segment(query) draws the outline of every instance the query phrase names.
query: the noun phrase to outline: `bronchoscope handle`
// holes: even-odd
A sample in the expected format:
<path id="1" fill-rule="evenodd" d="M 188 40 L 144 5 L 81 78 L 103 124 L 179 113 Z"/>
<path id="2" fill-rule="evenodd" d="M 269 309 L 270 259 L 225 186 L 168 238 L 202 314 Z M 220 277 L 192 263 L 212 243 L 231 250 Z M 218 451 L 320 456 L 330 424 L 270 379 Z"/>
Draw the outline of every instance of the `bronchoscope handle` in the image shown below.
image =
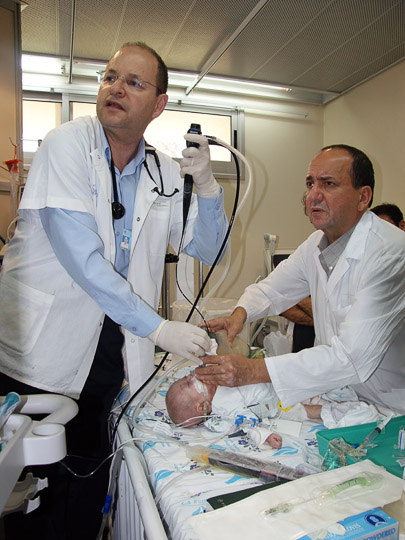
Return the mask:
<path id="1" fill-rule="evenodd" d="M 185 174 L 184 180 L 183 201 L 183 234 L 184 232 L 185 226 L 187 219 L 188 214 L 191 201 L 192 192 L 193 186 L 193 177 L 189 174 Z M 192 123 L 188 132 L 189 133 L 202 134 L 200 125 Z M 198 143 L 187 141 L 186 143 L 187 147 L 199 147 Z"/>
<path id="2" fill-rule="evenodd" d="M 191 194 L 192 189 L 193 185 L 193 179 L 192 175 L 186 174 L 184 178 L 184 194 L 185 196 Z M 198 124 L 192 123 L 187 133 L 192 133 L 201 135 L 202 133 L 200 124 Z M 199 144 L 194 142 L 188 141 L 186 143 L 187 147 L 199 147 Z"/>

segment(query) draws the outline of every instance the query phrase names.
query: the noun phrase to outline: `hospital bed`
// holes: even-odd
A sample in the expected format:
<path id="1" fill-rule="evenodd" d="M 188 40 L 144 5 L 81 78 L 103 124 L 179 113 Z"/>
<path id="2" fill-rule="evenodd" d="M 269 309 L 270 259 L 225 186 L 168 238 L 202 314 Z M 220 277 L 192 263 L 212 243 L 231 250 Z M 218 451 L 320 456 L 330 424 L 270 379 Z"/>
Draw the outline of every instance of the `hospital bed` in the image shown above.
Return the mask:
<path id="1" fill-rule="evenodd" d="M 113 532 L 113 540 L 192 540 L 196 537 L 187 522 L 188 518 L 212 509 L 206 499 L 260 485 L 259 480 L 198 463 L 187 457 L 186 446 L 197 444 L 246 456 L 250 456 L 313 472 L 319 470 L 320 460 L 317 450 L 316 432 L 325 427 L 317 422 L 307 421 L 298 425 L 299 431 L 293 435 L 283 434 L 283 446 L 278 451 L 270 447 L 257 449 L 244 435 L 231 438 L 211 432 L 203 425 L 188 429 L 174 428 L 160 420 L 166 419 L 164 399 L 167 390 L 173 380 L 180 377 L 196 366 L 179 364 L 178 370 L 172 368 L 178 360 L 172 358 L 166 366 L 167 379 L 162 371 L 155 380 L 160 382 L 148 397 L 143 406 L 131 405 L 117 428 L 116 448 L 121 447 L 123 457 L 117 483 L 116 508 Z M 118 412 L 120 402 L 126 402 L 128 394 L 124 389 L 115 405 Z"/>

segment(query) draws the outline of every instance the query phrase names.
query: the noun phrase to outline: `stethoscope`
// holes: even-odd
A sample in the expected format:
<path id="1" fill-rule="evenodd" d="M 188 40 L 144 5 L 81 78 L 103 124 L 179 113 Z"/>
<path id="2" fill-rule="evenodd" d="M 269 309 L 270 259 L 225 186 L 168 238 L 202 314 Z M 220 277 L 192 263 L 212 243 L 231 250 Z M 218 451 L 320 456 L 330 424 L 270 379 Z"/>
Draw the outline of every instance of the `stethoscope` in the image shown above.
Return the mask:
<path id="1" fill-rule="evenodd" d="M 160 163 L 156 150 L 150 146 L 145 146 L 145 159 L 143 163 L 148 174 L 151 179 L 157 186 L 152 191 L 156 192 L 160 196 L 170 198 L 180 191 L 176 187 L 171 194 L 164 194 L 164 187 Z M 125 214 L 125 207 L 118 200 L 118 193 L 114 162 L 111 154 L 111 161 L 110 165 L 113 185 L 113 194 L 112 211 L 113 219 L 116 220 L 121 219 Z M 146 158 L 149 154 L 153 155 L 158 169 L 161 188 L 160 191 L 153 177 L 147 164 Z"/>

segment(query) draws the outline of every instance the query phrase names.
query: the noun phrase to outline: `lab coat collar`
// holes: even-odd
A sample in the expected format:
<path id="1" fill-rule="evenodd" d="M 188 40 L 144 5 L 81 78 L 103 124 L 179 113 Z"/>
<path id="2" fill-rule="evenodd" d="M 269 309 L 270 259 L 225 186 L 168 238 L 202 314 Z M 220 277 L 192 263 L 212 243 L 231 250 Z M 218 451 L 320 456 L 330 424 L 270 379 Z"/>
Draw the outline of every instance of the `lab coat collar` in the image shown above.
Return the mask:
<path id="1" fill-rule="evenodd" d="M 371 213 L 368 209 L 362 216 L 358 222 L 354 230 L 343 254 L 347 259 L 361 259 L 364 253 L 369 230 L 370 230 L 372 222 L 372 217 Z"/>
<path id="2" fill-rule="evenodd" d="M 316 256 L 316 262 L 321 281 L 326 294 L 329 297 L 344 275 L 349 269 L 352 261 L 361 259 L 364 253 L 369 230 L 371 226 L 372 219 L 369 211 L 366 211 L 357 223 L 353 232 L 344 251 L 340 257 L 328 280 L 319 260 L 319 250 Z"/>

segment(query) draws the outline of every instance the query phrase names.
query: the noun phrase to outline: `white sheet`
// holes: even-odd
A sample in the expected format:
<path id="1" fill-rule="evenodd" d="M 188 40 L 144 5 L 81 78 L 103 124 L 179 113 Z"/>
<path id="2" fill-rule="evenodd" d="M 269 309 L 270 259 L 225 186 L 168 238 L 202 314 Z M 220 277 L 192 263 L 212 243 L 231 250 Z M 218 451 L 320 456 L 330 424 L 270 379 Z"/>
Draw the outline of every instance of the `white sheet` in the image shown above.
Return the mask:
<path id="1" fill-rule="evenodd" d="M 171 439 L 153 429 L 161 419 L 165 419 L 164 396 L 173 379 L 184 375 L 188 368 L 182 368 L 157 388 L 157 392 L 139 412 L 137 419 L 132 418 L 131 425 L 132 436 L 142 439 L 136 443 L 141 450 L 147 463 L 150 481 L 162 516 L 170 531 L 169 536 L 172 540 L 195 540 L 199 538 L 187 522 L 187 518 L 212 510 L 207 502 L 207 498 L 226 493 L 237 491 L 260 484 L 259 480 L 226 472 L 214 467 L 202 467 L 194 461 L 187 458 L 184 444 L 211 445 L 212 448 L 250 455 L 261 459 L 277 461 L 285 465 L 294 467 L 318 458 L 316 432 L 325 427 L 318 423 L 309 421 L 300 425 L 300 437 L 283 434 L 283 444 L 281 449 L 263 448 L 256 448 L 249 443 L 247 437 L 240 436 L 233 438 L 220 438 L 203 426 L 185 429 L 175 429 L 175 439 Z"/>
<path id="2" fill-rule="evenodd" d="M 358 513 L 399 500 L 402 493 L 402 480 L 386 471 L 383 467 L 375 465 L 369 459 L 349 466 L 298 479 L 259 493 L 229 506 L 203 515 L 190 518 L 189 522 L 200 540 L 242 540 L 249 537 L 258 538 L 283 538 L 283 540 L 296 540 L 307 534 Z M 341 484 L 356 477 L 369 478 L 374 477 L 380 480 L 370 487 L 362 487 L 358 485 L 334 495 L 330 500 L 322 498 L 313 501 L 317 494 L 324 492 L 326 488 Z M 289 511 L 266 517 L 265 511 L 280 504 L 308 500 L 309 502 L 295 506 Z"/>

